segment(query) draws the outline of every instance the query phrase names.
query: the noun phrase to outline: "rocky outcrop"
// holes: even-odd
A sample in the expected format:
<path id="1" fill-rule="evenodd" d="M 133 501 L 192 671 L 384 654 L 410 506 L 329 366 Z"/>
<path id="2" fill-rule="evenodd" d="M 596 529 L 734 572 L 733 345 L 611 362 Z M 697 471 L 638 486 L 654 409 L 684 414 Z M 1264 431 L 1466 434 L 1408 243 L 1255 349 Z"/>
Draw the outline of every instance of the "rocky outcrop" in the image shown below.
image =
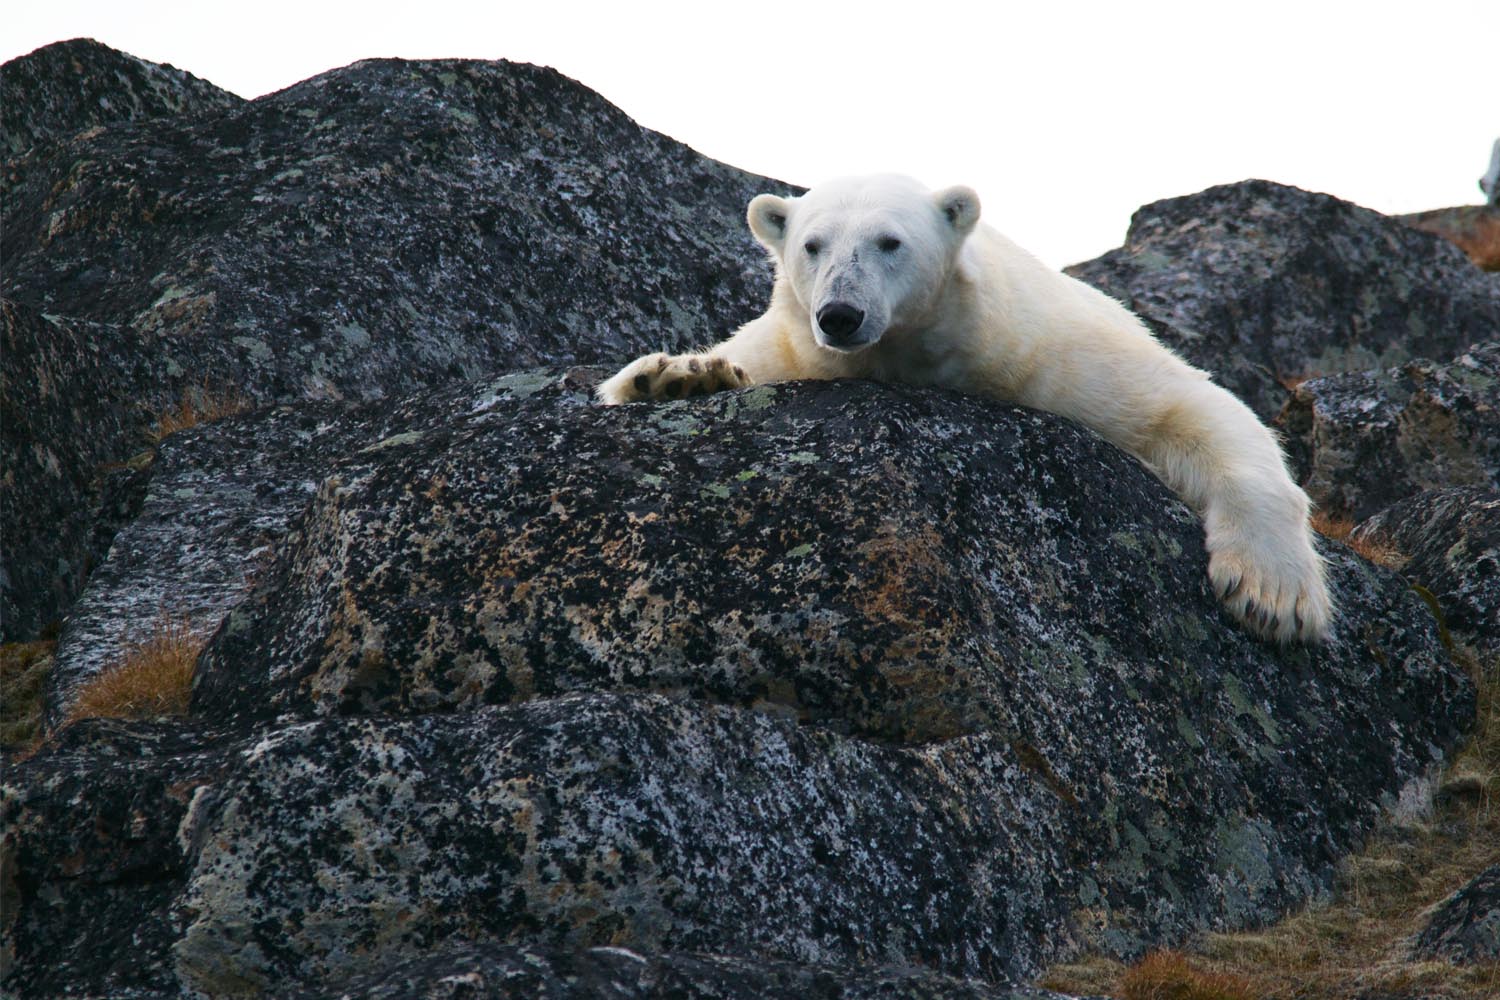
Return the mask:
<path id="1" fill-rule="evenodd" d="M 1482 653 L 1500 654 L 1500 491 L 1474 487 L 1455 487 L 1427 492 L 1401 502 L 1362 522 L 1353 532 L 1354 541 L 1394 548 L 1399 555 L 1403 574 L 1436 598 L 1447 627 L 1454 635 Z"/>
<path id="2" fill-rule="evenodd" d="M 45 510 L 56 530 L 25 531 L 25 542 L 7 548 L 5 638 L 28 638 L 75 599 L 101 538 L 106 550 L 114 524 L 99 524 L 96 479 L 101 464 L 123 462 L 140 450 L 153 413 L 200 387 L 263 402 L 379 398 L 533 364 L 624 359 L 646 351 L 707 343 L 752 315 L 767 293 L 768 270 L 743 221 L 744 205 L 755 193 L 787 186 L 716 163 L 637 125 L 601 98 L 551 70 L 509 63 L 371 61 L 340 69 L 251 103 L 180 97 L 182 114 L 141 127 L 62 128 L 48 111 L 67 91 L 107 91 L 115 106 L 168 107 L 143 100 L 132 58 L 93 43 L 63 43 L 5 64 L 6 107 L 34 115 L 15 128 L 58 135 L 7 164 L 0 182 L 6 309 L 6 430 L 31 404 L 30 373 L 57 367 L 44 403 L 69 419 L 33 420 L 19 463 L 40 466 L 3 483 L 6 509 Z M 11 350 L 12 337 L 33 340 L 40 314 L 57 330 Z"/>
<path id="3" fill-rule="evenodd" d="M 1277 422 L 1286 435 L 1293 464 L 1303 472 L 1305 490 L 1327 514 L 1362 520 L 1399 501 L 1435 487 L 1471 485 L 1491 489 L 1500 488 L 1500 341 L 1490 340 L 1460 354 L 1450 363 L 1418 360 L 1394 369 L 1345 374 L 1310 380 L 1298 386 Z"/>
<path id="4" fill-rule="evenodd" d="M 6 642 L 34 636 L 61 618 L 107 551 L 113 532 L 135 514 L 144 480 L 131 474 L 130 460 L 148 446 L 142 430 L 149 419 L 148 400 L 122 388 L 122 360 L 126 378 L 148 381 L 162 370 L 135 343 L 122 351 L 122 331 L 87 322 L 40 314 L 15 302 L 0 300 L 0 465 L 0 517 L 4 524 L 4 561 L 0 568 L 0 634 Z"/>
<path id="5" fill-rule="evenodd" d="M 337 464 L 202 658 L 189 728 L 156 730 L 133 752 L 129 727 L 76 736 L 17 768 L 7 821 L 24 885 L 15 928 L 15 988 L 44 993 L 62 984 L 283 990 L 367 973 L 370 955 L 414 961 L 436 942 L 704 953 L 846 967 L 915 966 L 992 985 L 1022 979 L 1083 941 L 1122 954 L 1199 929 L 1261 921 L 1324 885 L 1338 856 L 1388 807 L 1419 802 L 1424 779 L 1473 709 L 1467 680 L 1445 659 L 1425 606 L 1392 575 L 1331 552 L 1345 623 L 1327 649 L 1280 652 L 1241 633 L 1208 593 L 1199 522 L 1132 459 L 1059 418 L 956 395 L 854 382 L 776 386 L 661 406 L 590 406 L 592 378 L 558 371 L 426 395 L 362 419 L 381 434 Z M 116 812 L 128 770 L 89 762 L 128 752 L 129 767 L 170 774 L 129 794 L 150 821 L 116 820 L 86 848 L 51 833 L 58 801 Z M 119 854 L 152 857 L 157 878 L 108 898 L 69 870 L 108 872 Z M 131 937 L 129 963 L 109 946 L 66 943 L 111 918 L 147 907 L 160 915 Z"/>
<path id="6" fill-rule="evenodd" d="M 1122 957 L 1205 930 L 1264 922 L 1324 889 L 1341 859 L 1386 812 L 1421 812 L 1433 777 L 1475 710 L 1471 682 L 1448 658 L 1429 608 L 1397 575 L 1326 546 L 1341 617 L 1327 646 L 1275 648 L 1246 636 L 1209 593 L 1200 521 L 1137 462 L 1064 419 L 952 393 L 860 382 L 786 384 L 655 406 L 595 407 L 589 394 L 605 369 L 575 365 L 711 340 L 754 311 L 768 284 L 740 213 L 764 181 L 694 156 L 552 72 L 497 62 L 362 62 L 254 102 L 55 135 L 5 165 L 5 514 L 34 534 L 5 558 L 38 593 L 27 629 L 62 607 L 97 558 L 56 649 L 50 701 L 56 722 L 76 687 L 164 611 L 213 636 L 199 661 L 190 717 L 173 721 L 68 723 L 29 759 L 7 762 L 0 791 L 0 976 L 15 995 L 488 995 L 1044 997 L 1022 985 L 1045 963 L 1086 945 Z M 1413 344 L 1468 342 L 1496 304 L 1451 246 L 1329 199 L 1253 182 L 1146 209 L 1115 265 L 1179 335 L 1200 314 L 1236 338 L 1259 309 L 1306 332 L 1352 308 L 1328 351 L 1396 352 L 1396 314 L 1447 328 Z M 137 452 L 142 428 L 185 388 L 233 389 L 255 408 Z M 1204 212 L 1199 255 L 1182 212 Z"/>
<path id="7" fill-rule="evenodd" d="M 81 38 L 46 46 L 0 66 L 0 152 L 7 156 L 21 154 L 35 146 L 65 140 L 91 128 L 172 116 L 187 117 L 226 111 L 244 103 L 242 99 L 203 80 L 168 65 L 152 63 L 118 51 L 90 39 Z"/>
<path id="8" fill-rule="evenodd" d="M 1388 367 L 1421 357 L 1447 359 L 1500 330 L 1500 284 L 1473 267 L 1451 243 L 1336 198 L 1264 181 L 1246 181 L 1147 205 L 1135 212 L 1123 247 L 1066 270 L 1135 309 L 1167 344 L 1209 371 L 1267 420 L 1278 413 L 1289 395 L 1284 384 L 1319 375 Z"/>
<path id="9" fill-rule="evenodd" d="M 335 463 L 375 430 L 357 423 L 357 412 L 334 404 L 275 405 L 259 412 L 199 426 L 165 438 L 143 477 L 148 481 L 128 523 L 112 539 L 107 557 L 71 606 L 48 683 L 49 718 L 59 721 L 77 686 L 125 656 L 128 650 L 162 627 L 165 618 L 192 633 L 210 635 L 270 560 L 288 525 Z"/>
<path id="10" fill-rule="evenodd" d="M 1460 963 L 1483 962 L 1500 962 L 1500 865 L 1494 865 L 1482 872 L 1463 888 L 1438 905 L 1419 934 L 1413 948 L 1413 954 L 1420 958 L 1443 959 Z"/>

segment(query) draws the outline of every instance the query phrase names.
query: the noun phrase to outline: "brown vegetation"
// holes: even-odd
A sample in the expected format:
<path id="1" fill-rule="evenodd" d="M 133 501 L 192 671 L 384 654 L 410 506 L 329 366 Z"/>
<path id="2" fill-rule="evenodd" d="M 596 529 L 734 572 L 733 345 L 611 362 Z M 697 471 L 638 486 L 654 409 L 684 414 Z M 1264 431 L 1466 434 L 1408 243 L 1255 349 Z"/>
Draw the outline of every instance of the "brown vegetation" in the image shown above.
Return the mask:
<path id="1" fill-rule="evenodd" d="M 52 663 L 55 641 L 0 644 L 0 748 L 25 748 L 35 743 L 40 736 L 44 682 Z"/>
<path id="2" fill-rule="evenodd" d="M 1124 1000 L 1255 1000 L 1249 982 L 1241 977 L 1222 973 L 1206 972 L 1196 968 L 1179 952 L 1159 951 L 1150 954 L 1124 971 L 1119 980 L 1119 996 Z"/>
<path id="3" fill-rule="evenodd" d="M 1365 996 L 1442 996 L 1458 1000 L 1491 1000 L 1500 994 L 1500 963 L 1455 964 L 1412 960 L 1408 952 L 1430 909 L 1490 865 L 1500 863 L 1500 656 L 1482 661 L 1461 646 L 1454 655 L 1470 669 L 1478 685 L 1478 712 L 1473 736 L 1454 757 L 1441 784 L 1432 815 L 1421 821 L 1393 822 L 1341 866 L 1332 896 L 1265 929 L 1201 937 L 1182 950 L 1198 972 L 1238 977 L 1250 986 L 1247 996 L 1277 1000 L 1312 998 L 1344 1000 Z M 1095 956 L 1054 967 L 1041 981 L 1041 986 L 1066 992 L 1107 994 L 1132 1000 L 1137 997 L 1196 997 L 1216 994 L 1129 992 L 1150 977 L 1121 963 Z"/>
<path id="4" fill-rule="evenodd" d="M 205 385 L 184 390 L 177 404 L 155 413 L 155 426 L 148 431 L 147 436 L 153 444 L 159 443 L 168 436 L 196 425 L 215 421 L 244 412 L 252 405 L 243 395 L 234 389 L 211 390 Z"/>
<path id="5" fill-rule="evenodd" d="M 189 704 L 194 666 L 206 639 L 192 633 L 184 621 L 163 615 L 145 640 L 132 646 L 121 661 L 106 668 L 80 688 L 77 699 L 68 716 L 68 721 L 92 717 L 145 718 L 186 713 Z"/>

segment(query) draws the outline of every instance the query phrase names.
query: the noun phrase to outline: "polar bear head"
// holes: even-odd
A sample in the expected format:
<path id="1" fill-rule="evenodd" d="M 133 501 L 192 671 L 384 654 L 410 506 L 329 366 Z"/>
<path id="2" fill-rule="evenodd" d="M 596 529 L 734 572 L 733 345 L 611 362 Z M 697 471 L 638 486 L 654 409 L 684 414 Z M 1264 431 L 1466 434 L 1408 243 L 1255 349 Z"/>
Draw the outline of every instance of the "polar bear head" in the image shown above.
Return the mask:
<path id="1" fill-rule="evenodd" d="M 886 335 L 921 327 L 935 308 L 964 241 L 979 220 L 979 198 L 971 188 L 958 186 L 933 193 L 912 179 L 890 174 L 830 181 L 795 199 L 762 194 L 748 204 L 748 223 L 753 234 L 775 257 L 779 272 L 809 317 L 812 335 L 821 347 L 851 352 L 874 344 Z"/>

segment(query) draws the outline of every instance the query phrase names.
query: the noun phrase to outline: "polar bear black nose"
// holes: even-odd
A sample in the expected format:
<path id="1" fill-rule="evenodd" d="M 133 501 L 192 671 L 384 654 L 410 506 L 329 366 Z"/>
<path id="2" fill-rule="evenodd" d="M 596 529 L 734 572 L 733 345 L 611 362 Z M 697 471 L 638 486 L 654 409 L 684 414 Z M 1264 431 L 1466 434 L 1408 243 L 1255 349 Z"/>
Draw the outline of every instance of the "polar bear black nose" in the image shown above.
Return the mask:
<path id="1" fill-rule="evenodd" d="M 819 326 L 831 342 L 838 343 L 848 341 L 859 328 L 864 318 L 864 312 L 846 303 L 836 302 L 824 306 L 817 312 L 817 321 Z"/>

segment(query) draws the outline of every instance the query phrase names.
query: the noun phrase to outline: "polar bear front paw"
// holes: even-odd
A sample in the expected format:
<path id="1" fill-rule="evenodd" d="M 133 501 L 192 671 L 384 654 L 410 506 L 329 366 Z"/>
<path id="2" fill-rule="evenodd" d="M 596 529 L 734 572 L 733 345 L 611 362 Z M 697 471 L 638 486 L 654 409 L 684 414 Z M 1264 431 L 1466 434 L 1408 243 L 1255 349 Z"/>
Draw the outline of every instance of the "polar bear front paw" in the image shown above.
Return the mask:
<path id="1" fill-rule="evenodd" d="M 1334 611 L 1324 578 L 1323 561 L 1305 535 L 1291 542 L 1209 539 L 1209 577 L 1215 592 L 1230 613 L 1255 635 L 1278 642 L 1320 642 L 1327 637 Z"/>
<path id="2" fill-rule="evenodd" d="M 599 386 L 597 393 L 599 400 L 608 405 L 652 399 L 679 399 L 748 386 L 752 383 L 744 369 L 723 358 L 697 354 L 671 355 L 658 353 L 640 358 Z"/>

